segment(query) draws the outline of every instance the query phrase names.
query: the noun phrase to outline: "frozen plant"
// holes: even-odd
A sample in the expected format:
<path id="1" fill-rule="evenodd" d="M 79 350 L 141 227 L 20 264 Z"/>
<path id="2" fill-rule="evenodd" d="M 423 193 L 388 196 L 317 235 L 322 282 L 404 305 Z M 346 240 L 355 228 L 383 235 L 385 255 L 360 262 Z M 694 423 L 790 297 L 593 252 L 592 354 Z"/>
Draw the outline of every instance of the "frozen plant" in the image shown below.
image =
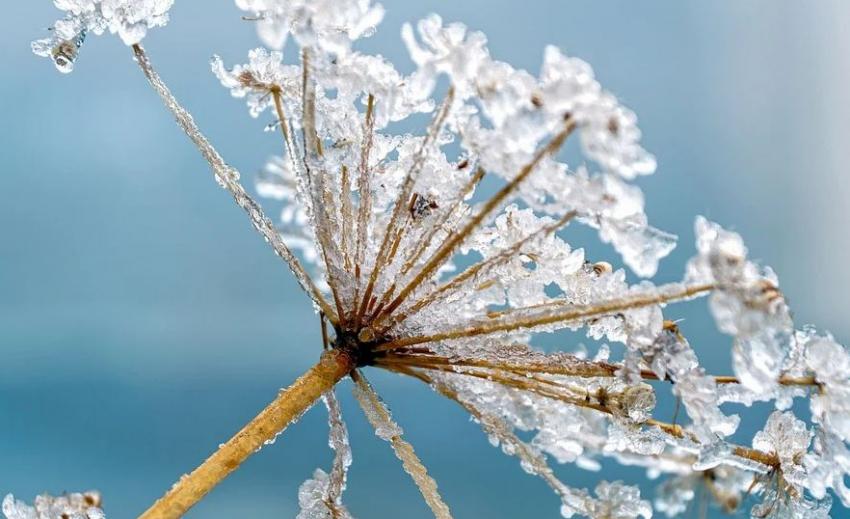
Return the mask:
<path id="1" fill-rule="evenodd" d="M 358 52 L 355 41 L 372 33 L 384 10 L 368 0 L 236 0 L 269 48 L 252 49 L 245 64 L 228 65 L 214 56 L 211 70 L 232 96 L 245 99 L 251 116 L 271 117 L 281 139 L 281 156 L 272 158 L 258 179 L 257 191 L 286 204 L 278 227 L 242 186 L 239 173 L 224 161 L 158 75 L 140 42 L 147 28 L 165 24 L 171 1 L 56 0 L 67 17 L 55 25 L 53 37 L 34 43 L 35 53 L 51 57 L 61 71 L 69 71 L 87 33 L 119 32 L 155 91 L 259 233 L 290 268 L 319 313 L 325 346 L 317 364 L 140 516 L 145 519 L 179 518 L 255 451 L 271 441 L 320 398 L 327 404 L 334 461 L 329 473 L 319 469 L 300 488 L 301 519 L 353 516 L 341 500 L 352 456 L 334 387 L 345 378 L 352 378 L 356 398 L 379 437 L 389 443 L 438 519 L 452 516 L 434 481 L 365 375 L 377 367 L 423 382 L 467 411 L 497 447 L 518 458 L 525 472 L 540 477 L 557 495 L 563 517 L 650 517 L 654 508 L 632 484 L 600 482 L 593 492 L 568 486 L 557 477 L 549 460 L 592 470 L 604 459 L 645 467 L 652 477 L 662 476 L 654 510 L 674 516 L 690 508 L 697 496 L 732 512 L 752 497 L 752 517 L 827 518 L 833 495 L 847 508 L 850 494 L 843 482 L 850 472 L 850 353 L 829 335 L 796 326 L 773 271 L 750 260 L 742 237 L 700 217 L 696 219 L 697 251 L 681 282 L 657 285 L 646 279 L 630 285 L 622 268 L 588 258 L 561 236 L 567 225 L 589 225 L 620 254 L 622 262 L 640 277 L 650 278 L 675 244 L 675 237 L 649 225 L 636 179 L 655 171 L 655 158 L 642 147 L 635 115 L 599 84 L 587 63 L 546 47 L 539 75 L 491 58 L 484 35 L 433 15 L 401 30 L 416 70 L 405 76 L 383 58 Z M 734 375 L 707 374 L 683 330 L 669 318 L 675 303 L 705 296 L 718 328 L 731 337 Z M 585 331 L 592 338 L 624 344 L 619 361 L 604 344 L 591 359 L 565 349 L 546 353 L 533 345 L 536 335 L 565 329 Z M 773 402 L 778 408 L 748 446 L 730 442 L 741 419 L 722 410 L 723 403 Z M 665 386 L 680 400 L 688 420 L 660 421 L 653 408 Z M 394 134 L 390 124 L 420 113 L 430 113 L 430 123 L 415 134 Z M 564 142 L 577 137 L 588 163 L 571 166 L 557 159 Z M 43 516 L 8 497 L 3 509 L 9 519 Z M 788 410 L 794 398 L 809 399 L 812 417 L 807 424 Z M 291 64 L 284 61 L 283 45 L 296 45 L 300 59 Z M 498 186 L 494 193 L 478 187 L 485 176 Z M 456 258 L 466 254 L 479 259 L 462 268 Z"/>

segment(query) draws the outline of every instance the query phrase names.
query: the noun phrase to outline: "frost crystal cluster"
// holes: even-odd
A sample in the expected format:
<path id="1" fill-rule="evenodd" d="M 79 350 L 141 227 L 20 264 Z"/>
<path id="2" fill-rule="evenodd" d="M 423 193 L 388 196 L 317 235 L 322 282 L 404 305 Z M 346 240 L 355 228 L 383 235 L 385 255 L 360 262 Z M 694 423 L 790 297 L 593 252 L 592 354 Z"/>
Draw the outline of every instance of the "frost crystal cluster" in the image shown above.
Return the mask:
<path id="1" fill-rule="evenodd" d="M 211 71 L 233 96 L 245 100 L 252 116 L 272 119 L 266 128 L 281 138 L 281 155 L 270 158 L 256 180 L 258 193 L 284 206 L 275 225 L 241 186 L 239 173 L 223 160 L 169 91 L 140 45 L 133 45 L 135 56 L 151 84 L 214 170 L 215 176 L 291 270 L 332 332 L 324 347 L 349 359 L 356 398 L 379 437 L 389 442 L 437 518 L 452 517 L 435 483 L 364 374 L 368 368 L 380 368 L 420 380 L 467 411 L 497 447 L 518 458 L 525 472 L 540 477 L 558 496 L 563 517 L 625 518 L 684 513 L 699 498 L 732 513 L 746 504 L 753 517 L 827 518 L 835 495 L 844 507 L 850 506 L 850 494 L 844 482 L 850 471 L 850 353 L 831 336 L 795 324 L 774 272 L 750 260 L 742 237 L 700 217 L 696 221 L 696 249 L 681 282 L 657 285 L 648 280 L 675 245 L 675 237 L 650 225 L 636 180 L 655 171 L 656 159 L 642 147 L 635 114 L 600 85 L 588 64 L 553 47 L 545 48 L 539 73 L 517 69 L 490 56 L 485 35 L 432 15 L 400 31 L 416 70 L 405 75 L 380 56 L 360 53 L 356 40 L 371 35 L 385 11 L 367 0 L 236 0 L 266 46 L 249 50 L 246 63 L 231 65 L 214 56 Z M 69 17 L 57 23 L 53 38 L 35 43 L 35 53 L 52 56 L 59 66 L 77 51 L 86 32 L 117 31 L 128 44 L 137 44 L 147 28 L 165 23 L 169 1 L 56 1 Z M 353 456 L 333 388 L 323 396 L 330 415 L 330 444 L 336 453 L 330 473 L 319 469 L 300 488 L 301 519 L 352 516 L 341 500 Z M 719 330 L 730 337 L 734 373 L 713 376 L 705 371 L 686 331 L 676 324 L 676 303 L 704 296 Z M 603 481 L 592 492 L 565 485 L 548 461 L 598 471 L 604 459 L 645 467 L 650 478 L 662 477 L 652 504 L 631 484 Z M 730 442 L 742 420 L 722 405 L 770 402 L 777 408 L 749 446 Z M 565 239 L 567 225 L 589 225 L 641 281 L 632 284 L 613 258 L 591 258 Z M 569 345 L 551 353 L 538 348 L 537 335 L 577 330 L 602 343 L 591 356 Z M 665 422 L 654 411 L 658 393 L 668 388 L 684 411 Z M 561 160 L 564 142 L 576 138 L 585 158 L 574 165 Z M 789 410 L 795 399 L 808 400 L 812 417 L 807 424 Z M 411 118 L 429 121 L 413 134 L 395 131 L 396 123 Z M 299 60 L 286 62 L 283 46 L 297 45 Z"/>
<path id="2" fill-rule="evenodd" d="M 6 496 L 2 503 L 2 511 L 6 519 L 105 519 L 105 515 L 100 508 L 101 498 L 97 492 L 88 492 L 84 493 L 73 493 L 55 497 L 46 494 L 36 497 L 32 506 L 26 503 L 17 500 L 10 494 Z"/>
<path id="3" fill-rule="evenodd" d="M 126 45 L 137 44 L 143 39 L 149 28 L 163 26 L 167 23 L 169 10 L 174 0 L 54 0 L 55 7 L 66 12 L 66 17 L 56 21 L 50 29 L 52 35 L 48 38 L 37 40 L 32 43 L 32 49 L 37 55 L 51 58 L 59 71 L 67 73 L 72 71 L 79 51 L 88 34 L 100 35 L 107 30 L 113 34 L 117 33 Z"/>

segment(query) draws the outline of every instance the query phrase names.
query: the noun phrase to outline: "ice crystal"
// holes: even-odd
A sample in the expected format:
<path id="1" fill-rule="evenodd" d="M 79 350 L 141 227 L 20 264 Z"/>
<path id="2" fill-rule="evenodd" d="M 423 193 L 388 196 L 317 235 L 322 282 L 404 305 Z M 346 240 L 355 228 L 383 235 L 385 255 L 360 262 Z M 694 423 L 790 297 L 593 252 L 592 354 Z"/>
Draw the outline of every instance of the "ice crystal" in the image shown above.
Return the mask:
<path id="1" fill-rule="evenodd" d="M 101 495 L 95 492 L 65 494 L 56 497 L 45 494 L 36 497 L 32 505 L 16 500 L 12 494 L 7 495 L 2 502 L 2 511 L 6 519 L 105 519 L 105 515 L 101 509 Z"/>
<path id="2" fill-rule="evenodd" d="M 51 37 L 32 42 L 32 50 L 37 55 L 51 58 L 60 72 L 67 73 L 72 71 L 79 51 L 88 34 L 100 35 L 107 30 L 113 34 L 117 33 L 126 45 L 138 44 L 145 36 L 149 28 L 164 26 L 168 21 L 168 12 L 172 6 L 174 0 L 54 0 L 55 7 L 67 13 L 65 17 L 57 21 L 51 28 Z"/>
<path id="3" fill-rule="evenodd" d="M 750 484 L 751 476 L 744 471 L 727 465 L 719 465 L 714 468 L 703 471 L 691 471 L 671 476 L 659 485 L 654 502 L 655 509 L 669 517 L 678 517 L 694 506 L 694 501 L 697 494 L 710 495 L 724 512 L 733 513 L 738 509 L 746 491 Z"/>
<path id="4" fill-rule="evenodd" d="M 132 49 L 148 80 L 258 232 L 286 262 L 332 332 L 324 345 L 351 360 L 356 397 L 379 437 L 388 441 L 437 517 L 451 517 L 435 482 L 362 372 L 373 366 L 420 380 L 463 407 L 505 453 L 517 457 L 525 471 L 541 478 L 559 497 L 563 517 L 649 517 L 652 508 L 631 485 L 602 482 L 592 492 L 564 485 L 548 464 L 549 460 L 597 471 L 605 459 L 646 468 L 652 478 L 664 475 L 654 504 L 658 512 L 679 515 L 701 494 L 731 512 L 750 494 L 759 500 L 752 513 L 760 517 L 819 518 L 827 515 L 833 493 L 850 506 L 850 491 L 843 482 L 850 472 L 850 353 L 831 336 L 806 327 L 797 331 L 775 272 L 750 260 L 741 236 L 701 217 L 696 220 L 696 255 L 688 262 L 683 282 L 658 285 L 646 279 L 632 283 L 619 262 L 642 278 L 651 277 L 677 240 L 649 223 L 638 178 L 656 171 L 656 159 L 643 148 L 635 114 L 599 83 L 588 63 L 547 46 L 538 73 L 518 69 L 492 57 L 484 34 L 433 15 L 400 30 L 415 69 L 404 75 L 383 57 L 359 52 L 355 40 L 370 35 L 383 16 L 383 8 L 366 0 L 236 0 L 268 48 L 250 50 L 245 64 L 227 65 L 217 56 L 210 63 L 215 76 L 234 97 L 245 99 L 251 117 L 272 117 L 266 129 L 281 137 L 280 154 L 269 159 L 256 181 L 257 192 L 284 205 L 276 225 L 242 186 L 239 172 L 225 162 L 159 77 L 140 44 Z M 165 24 L 169 1 L 103 1 L 56 2 L 70 14 L 34 50 L 70 70 L 87 34 L 109 30 L 136 44 L 148 27 Z M 335 458 L 329 473 L 317 469 L 299 491 L 300 518 L 351 517 L 341 500 L 352 455 L 334 392 L 325 394 Z M 670 319 L 672 304 L 705 296 L 718 329 L 730 337 L 733 374 L 710 375 L 697 357 L 702 342 Z M 748 447 L 731 442 L 742 418 L 720 408 L 727 401 L 747 405 L 770 400 L 778 409 Z M 578 330 L 603 343 L 595 350 L 544 352 L 536 346 L 539 334 Z M 620 258 L 592 258 L 562 230 L 576 224 L 592 227 Z M 655 403 L 666 385 L 678 402 L 672 421 L 661 420 Z M 796 397 L 810 398 L 811 420 L 809 425 L 787 411 Z M 392 123 L 427 113 L 429 124 L 401 135 Z M 568 139 L 577 139 L 583 157 L 567 165 L 560 152 Z M 281 49 L 291 37 L 299 56 L 290 64 Z M 8 507 L 22 518 L 28 509 L 7 497 Z"/>
<path id="5" fill-rule="evenodd" d="M 317 45 L 329 52 L 341 53 L 348 49 L 352 40 L 371 35 L 383 18 L 384 11 L 380 4 L 372 5 L 370 0 L 235 0 L 238 7 L 257 16 L 258 33 L 264 44 L 275 49 L 282 48 L 290 34 L 294 37 L 297 43 L 302 46 Z"/>
<path id="6" fill-rule="evenodd" d="M 611 483 L 601 481 L 595 490 L 598 498 L 593 501 L 587 516 L 595 518 L 630 519 L 641 517 L 648 518 L 652 516 L 652 510 L 648 501 L 641 500 L 639 490 L 635 487 L 625 485 L 619 481 Z"/>
<path id="7" fill-rule="evenodd" d="M 348 469 L 352 462 L 352 455 L 348 437 L 348 433 L 334 391 L 330 391 L 322 397 L 328 410 L 330 431 L 329 436 L 329 445 L 335 452 L 332 470 L 329 474 L 320 469 L 315 470 L 312 478 L 305 481 L 299 489 L 299 503 L 301 510 L 296 519 L 326 519 L 330 517 L 338 519 L 348 519 L 352 517 L 342 502 L 342 493 L 345 489 Z"/>
<path id="8" fill-rule="evenodd" d="M 798 419 L 790 412 L 780 412 L 776 411 L 770 416 L 764 429 L 756 434 L 753 440 L 753 447 L 762 451 L 774 453 L 778 457 L 779 463 L 777 478 L 781 478 L 782 482 L 769 489 L 765 496 L 765 502 L 756 509 L 762 509 L 766 506 L 776 506 L 769 503 L 772 492 L 801 494 L 804 486 L 807 482 L 807 475 L 804 463 L 805 455 L 811 442 L 812 434 L 807 428 L 805 423 Z M 759 516 L 763 512 L 754 512 L 754 516 Z M 800 503 L 803 507 L 801 500 L 794 500 Z"/>
<path id="9" fill-rule="evenodd" d="M 845 347 L 835 342 L 833 338 L 829 335 L 812 337 L 806 345 L 805 360 L 807 369 L 813 373 L 816 380 L 820 385 L 820 389 L 811 397 L 811 409 L 814 419 L 825 429 L 845 441 L 850 441 L 850 354 Z"/>
<path id="10" fill-rule="evenodd" d="M 312 478 L 307 480 L 300 486 L 298 498 L 301 509 L 295 519 L 327 519 L 332 517 L 342 519 L 348 519 L 352 517 L 346 509 L 330 505 L 327 499 L 328 491 L 330 484 L 330 478 L 328 474 L 320 469 L 316 469 Z"/>

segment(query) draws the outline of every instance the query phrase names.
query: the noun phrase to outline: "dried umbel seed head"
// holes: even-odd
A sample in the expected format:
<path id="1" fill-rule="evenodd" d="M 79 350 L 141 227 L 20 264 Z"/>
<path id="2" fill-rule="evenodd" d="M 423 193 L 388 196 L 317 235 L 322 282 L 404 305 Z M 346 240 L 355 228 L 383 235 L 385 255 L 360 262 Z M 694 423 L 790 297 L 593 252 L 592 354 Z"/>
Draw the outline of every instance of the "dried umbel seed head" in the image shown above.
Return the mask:
<path id="1" fill-rule="evenodd" d="M 241 85 L 246 88 L 250 88 L 260 90 L 267 90 L 270 88 L 263 83 L 259 81 L 251 71 L 246 69 L 241 72 L 238 76 L 238 80 Z"/>
<path id="2" fill-rule="evenodd" d="M 733 514 L 739 508 L 740 504 L 740 496 L 732 494 L 722 494 L 717 497 L 724 512 L 728 514 Z"/>
<path id="3" fill-rule="evenodd" d="M 6 496 L 2 503 L 2 511 L 6 519 L 105 519 L 105 515 L 101 508 L 101 497 L 98 492 L 91 491 L 84 493 L 66 493 L 59 496 L 54 496 L 47 494 L 37 496 L 32 505 L 17 500 L 10 494 Z"/>
<path id="4" fill-rule="evenodd" d="M 62 41 L 53 49 L 52 54 L 55 63 L 60 70 L 66 70 L 73 67 L 73 64 L 77 56 L 79 48 L 73 41 Z"/>
<path id="5" fill-rule="evenodd" d="M 298 416 L 322 393 L 329 408 L 332 444 L 337 451 L 332 472 L 315 478 L 302 495 L 309 517 L 348 516 L 339 500 L 351 455 L 332 387 L 348 374 L 357 386 L 357 398 L 380 437 L 391 442 L 437 518 L 451 517 L 436 488 L 363 373 L 376 367 L 416 378 L 464 407 L 502 446 L 550 484 L 570 515 L 615 518 L 649 517 L 651 511 L 635 487 L 602 483 L 594 497 L 556 481 L 545 456 L 590 459 L 622 455 L 659 471 L 693 468 L 695 446 L 705 466 L 747 458 L 802 489 L 786 492 L 794 499 L 840 485 L 849 470 L 833 454 L 845 452 L 847 376 L 811 362 L 811 352 L 789 351 L 793 323 L 747 306 L 774 308 L 784 301 L 775 285 L 773 273 L 749 261 L 741 237 L 701 218 L 697 220 L 697 249 L 684 282 L 657 286 L 648 280 L 632 283 L 608 262 L 585 262 L 584 249 L 556 234 L 569 220 L 595 228 L 639 277 L 648 278 L 674 246 L 676 238 L 648 225 L 641 188 L 629 182 L 655 170 L 655 159 L 642 148 L 634 115 L 599 85 L 588 65 L 549 46 L 539 77 L 491 59 L 484 36 L 455 23 L 445 27 L 435 14 L 402 32 L 417 71 L 406 77 L 380 56 L 364 55 L 350 45 L 378 22 L 383 11 L 364 0 L 240 0 L 262 19 L 263 33 L 281 46 L 289 36 L 301 49 L 299 64 L 287 65 L 285 53 L 258 48 L 249 53 L 249 63 L 228 69 L 215 57 L 212 70 L 235 97 L 246 98 L 253 117 L 273 109 L 283 137 L 282 152 L 260 190 L 287 204 L 276 227 L 239 182 L 239 174 L 222 158 L 170 92 L 138 44 L 132 52 L 154 88 L 255 227 L 289 267 L 335 333 L 319 365 L 275 402 Z M 750 448 L 725 442 L 737 430 L 737 416 L 725 416 L 720 403 L 786 398 L 783 365 L 806 357 L 808 373 L 801 380 L 823 380 L 812 420 L 823 432 L 813 450 L 808 425 L 775 418 Z M 662 321 L 671 304 L 707 294 L 720 329 L 736 338 L 735 377 L 708 375 L 673 321 Z M 143 517 L 179 517 L 226 474 L 202 470 L 185 477 Z M 605 345 L 592 357 L 534 349 L 535 334 L 583 328 L 595 339 L 624 343 L 622 362 Z M 141 28 L 162 24 L 171 0 L 75 0 L 61 5 L 85 5 L 100 29 L 105 21 L 128 33 L 136 27 L 123 13 L 98 11 L 104 3 L 144 7 Z M 280 412 L 263 412 L 212 458 L 236 467 L 251 453 L 238 438 L 270 441 L 281 429 Z M 651 417 L 657 395 L 642 379 L 665 379 L 686 410 L 690 422 L 682 426 Z M 64 64 L 72 64 L 77 49 L 65 42 L 90 20 L 68 13 L 72 27 L 33 49 Z M 597 164 L 574 171 L 557 157 L 571 134 L 578 136 L 584 157 Z M 394 134 L 394 123 L 423 112 L 433 112 L 430 125 L 403 135 Z M 502 187 L 478 202 L 475 191 L 486 170 Z M 99 497 L 79 498 L 90 519 Z M 513 433 L 537 431 L 531 446 Z M 504 344 L 527 344 L 507 353 Z M 167 516 L 157 512 L 179 502 Z M 690 471 L 685 479 L 705 481 Z M 129 33 L 135 44 L 144 34 Z"/>

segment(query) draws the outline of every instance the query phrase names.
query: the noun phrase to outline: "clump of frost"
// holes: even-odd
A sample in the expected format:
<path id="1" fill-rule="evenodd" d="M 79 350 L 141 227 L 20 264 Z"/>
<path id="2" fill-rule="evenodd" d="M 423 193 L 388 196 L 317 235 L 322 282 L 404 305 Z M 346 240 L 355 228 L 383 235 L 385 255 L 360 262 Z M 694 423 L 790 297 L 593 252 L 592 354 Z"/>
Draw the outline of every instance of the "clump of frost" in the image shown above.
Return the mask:
<path id="1" fill-rule="evenodd" d="M 84 493 L 72 493 L 54 497 L 47 494 L 37 496 L 32 505 L 15 499 L 12 494 L 7 494 L 2 503 L 2 511 L 6 519 L 105 519 L 105 515 L 100 507 L 101 497 L 99 493 L 91 491 Z"/>
<path id="2" fill-rule="evenodd" d="M 597 485 L 595 492 L 598 497 L 590 502 L 588 508 L 588 516 L 596 518 L 623 519 L 633 519 L 637 517 L 651 518 L 652 514 L 652 509 L 649 501 L 640 499 L 640 492 L 637 487 L 625 485 L 620 480 L 610 483 L 603 481 Z"/>
<path id="3" fill-rule="evenodd" d="M 803 458 L 811 442 L 812 434 L 807 428 L 805 423 L 795 417 L 792 412 L 776 412 L 771 414 L 763 430 L 758 432 L 753 439 L 753 447 L 764 452 L 775 453 L 779 460 L 780 466 L 784 479 L 795 486 L 799 486 L 805 482 L 805 470 L 802 463 Z"/>
<path id="4" fill-rule="evenodd" d="M 165 25 L 168 21 L 168 12 L 173 4 L 173 0 L 54 0 L 55 7 L 66 12 L 66 16 L 58 21 L 50 28 L 51 37 L 32 42 L 32 50 L 37 55 L 51 58 L 59 71 L 65 73 L 72 71 L 81 46 L 89 34 L 99 35 L 107 30 L 114 34 L 118 34 L 126 45 L 138 44 L 145 36 L 148 29 Z"/>
<path id="5" fill-rule="evenodd" d="M 687 267 L 686 282 L 697 284 L 702 283 L 716 287 L 709 299 L 710 308 L 719 329 L 735 338 L 733 365 L 744 387 L 765 399 L 775 395 L 779 388 L 779 377 L 788 354 L 793 328 L 790 311 L 778 286 L 778 279 L 771 269 L 761 267 L 747 259 L 747 249 L 739 235 L 699 216 L 695 225 L 698 255 L 689 262 Z"/>
<path id="6" fill-rule="evenodd" d="M 298 500 L 301 509 L 295 519 L 326 519 L 330 518 L 341 519 L 352 519 L 351 515 L 345 507 L 335 505 L 328 500 L 328 493 L 330 485 L 330 476 L 321 469 L 316 469 L 312 478 L 303 482 L 299 488 Z"/>
<path id="7" fill-rule="evenodd" d="M 236 4 L 239 8 L 256 16 L 258 34 L 263 43 L 274 50 L 282 48 L 291 34 L 300 46 L 320 45 L 326 52 L 343 53 L 349 49 L 352 41 L 373 34 L 377 25 L 383 20 L 384 10 L 380 4 L 373 5 L 371 0 L 236 0 Z"/>

